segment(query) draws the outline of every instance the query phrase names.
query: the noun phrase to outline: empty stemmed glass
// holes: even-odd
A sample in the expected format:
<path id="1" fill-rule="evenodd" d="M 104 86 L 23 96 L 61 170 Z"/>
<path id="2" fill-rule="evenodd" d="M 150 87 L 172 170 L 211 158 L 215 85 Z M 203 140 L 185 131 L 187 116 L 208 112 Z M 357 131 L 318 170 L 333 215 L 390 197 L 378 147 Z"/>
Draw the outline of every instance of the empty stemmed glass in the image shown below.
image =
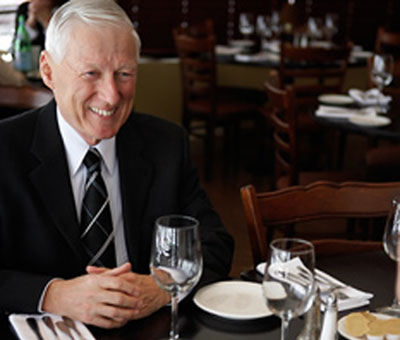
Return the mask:
<path id="1" fill-rule="evenodd" d="M 372 58 L 372 64 L 370 70 L 370 76 L 372 81 L 377 87 L 379 89 L 378 104 L 381 104 L 380 100 L 383 95 L 383 91 L 384 87 L 389 85 L 393 78 L 393 56 L 389 54 L 374 54 Z"/>
<path id="2" fill-rule="evenodd" d="M 193 217 L 178 215 L 168 215 L 157 218 L 155 229 L 151 254 L 150 269 L 157 285 L 171 295 L 171 328 L 168 340 L 173 340 L 180 339 L 178 327 L 178 309 L 179 295 L 187 293 L 196 285 L 200 278 L 202 271 L 202 258 L 201 245 L 199 231 L 199 222 Z"/>
<path id="3" fill-rule="evenodd" d="M 246 40 L 249 40 L 255 29 L 254 20 L 254 15 L 251 13 L 241 13 L 239 16 L 239 30 Z"/>
<path id="4" fill-rule="evenodd" d="M 383 244 L 385 251 L 389 257 L 393 260 L 397 262 L 397 273 L 395 285 L 395 296 L 392 305 L 376 309 L 381 313 L 392 315 L 400 318 L 400 278 L 399 280 L 400 271 L 398 267 L 400 263 L 400 195 L 392 199 L 391 209 L 388 216 L 385 227 L 383 239 Z"/>
<path id="5" fill-rule="evenodd" d="M 274 314 L 280 317 L 282 321 L 281 330 L 281 340 L 287 339 L 289 321 L 294 318 L 303 314 L 311 307 L 313 301 L 315 285 L 314 280 L 314 275 L 315 257 L 313 245 L 309 242 L 304 240 L 293 238 L 286 238 L 282 239 L 277 239 L 271 242 L 269 252 L 269 257 L 266 268 L 263 281 L 263 292 L 267 306 Z"/>

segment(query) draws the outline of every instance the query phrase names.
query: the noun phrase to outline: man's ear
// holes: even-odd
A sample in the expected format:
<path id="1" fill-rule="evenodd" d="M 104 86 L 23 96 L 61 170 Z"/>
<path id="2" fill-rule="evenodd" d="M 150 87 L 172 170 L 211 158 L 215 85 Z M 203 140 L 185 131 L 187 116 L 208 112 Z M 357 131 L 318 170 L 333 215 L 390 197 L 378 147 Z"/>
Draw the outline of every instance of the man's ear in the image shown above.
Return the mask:
<path id="1" fill-rule="evenodd" d="M 42 79 L 46 86 L 52 90 L 54 90 L 53 79 L 53 72 L 54 62 L 51 57 L 47 51 L 43 51 L 41 52 L 40 61 L 40 70 Z"/>

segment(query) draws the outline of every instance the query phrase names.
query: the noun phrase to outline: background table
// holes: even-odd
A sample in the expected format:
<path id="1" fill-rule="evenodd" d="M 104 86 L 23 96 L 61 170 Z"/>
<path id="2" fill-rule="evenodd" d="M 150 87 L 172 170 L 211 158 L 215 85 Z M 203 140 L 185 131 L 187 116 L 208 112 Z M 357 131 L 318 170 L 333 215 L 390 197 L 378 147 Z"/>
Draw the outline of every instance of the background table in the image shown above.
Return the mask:
<path id="1" fill-rule="evenodd" d="M 375 293 L 370 305 L 361 309 L 372 309 L 380 306 L 391 304 L 393 298 L 395 270 L 395 264 L 383 251 L 346 256 L 339 256 L 317 261 L 317 267 L 360 289 Z M 278 340 L 280 336 L 280 321 L 276 316 L 248 321 L 233 321 L 220 318 L 201 311 L 190 300 L 180 305 L 180 323 L 181 335 L 187 339 L 206 340 Z M 91 329 L 97 340 L 155 340 L 164 337 L 168 334 L 170 318 L 170 308 L 164 308 L 156 313 L 144 319 L 131 322 L 120 329 L 110 330 Z M 295 339 L 303 326 L 303 319 L 297 318 L 290 323 L 290 339 Z M 15 340 L 6 321 L 3 318 L 0 327 L 0 339 L 5 340 Z M 351 311 L 346 311 L 339 314 L 340 318 Z"/>

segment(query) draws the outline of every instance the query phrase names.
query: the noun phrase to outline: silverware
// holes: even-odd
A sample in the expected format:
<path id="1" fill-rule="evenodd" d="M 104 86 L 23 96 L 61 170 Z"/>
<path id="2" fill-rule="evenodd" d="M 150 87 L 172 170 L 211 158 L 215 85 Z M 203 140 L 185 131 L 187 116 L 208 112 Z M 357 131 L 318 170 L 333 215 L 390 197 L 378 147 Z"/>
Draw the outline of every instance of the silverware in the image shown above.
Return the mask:
<path id="1" fill-rule="evenodd" d="M 44 339 L 41 334 L 39 328 L 37 319 L 33 317 L 28 317 L 26 320 L 27 323 L 31 329 L 35 334 L 38 339 L 39 340 L 44 340 Z"/>
<path id="2" fill-rule="evenodd" d="M 82 334 L 77 327 L 74 321 L 74 320 L 71 319 L 67 317 L 63 316 L 63 320 L 67 327 L 68 327 L 74 331 L 75 331 L 78 336 L 79 336 L 80 340 L 86 340 Z"/>
<path id="3" fill-rule="evenodd" d="M 54 323 L 50 316 L 45 315 L 42 319 L 45 325 L 51 330 L 53 334 L 56 339 L 59 339 L 59 337 L 56 330 Z"/>
<path id="4" fill-rule="evenodd" d="M 57 321 L 55 324 L 58 329 L 65 334 L 72 340 L 74 340 L 74 338 L 69 328 L 65 323 L 61 321 Z"/>

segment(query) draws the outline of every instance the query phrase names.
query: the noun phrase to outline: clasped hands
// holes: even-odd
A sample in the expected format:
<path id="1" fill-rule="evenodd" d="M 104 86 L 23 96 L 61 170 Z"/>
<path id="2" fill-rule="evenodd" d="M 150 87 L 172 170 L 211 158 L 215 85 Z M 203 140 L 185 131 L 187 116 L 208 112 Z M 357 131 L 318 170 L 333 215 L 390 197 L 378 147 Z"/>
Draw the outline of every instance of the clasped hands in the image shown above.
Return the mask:
<path id="1" fill-rule="evenodd" d="M 151 275 L 143 275 L 131 272 L 131 266 L 129 262 L 112 269 L 89 266 L 86 269 L 88 274 L 69 280 L 54 280 L 48 287 L 43 300 L 42 309 L 47 312 L 64 315 L 87 324 L 105 328 L 114 328 L 123 326 L 130 320 L 144 317 L 156 311 L 170 301 L 169 294 L 158 287 Z"/>

